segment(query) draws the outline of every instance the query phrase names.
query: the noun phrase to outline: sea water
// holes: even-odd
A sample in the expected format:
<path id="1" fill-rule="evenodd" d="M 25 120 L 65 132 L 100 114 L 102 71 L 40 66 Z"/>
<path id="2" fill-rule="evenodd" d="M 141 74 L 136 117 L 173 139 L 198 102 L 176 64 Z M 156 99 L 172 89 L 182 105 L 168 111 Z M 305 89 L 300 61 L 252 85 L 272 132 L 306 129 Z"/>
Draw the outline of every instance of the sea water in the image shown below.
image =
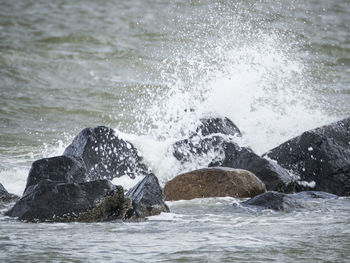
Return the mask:
<path id="1" fill-rule="evenodd" d="M 229 117 L 240 129 L 243 135 L 239 142 L 261 154 L 303 131 L 350 116 L 350 4 L 346 0 L 328 1 L 224 1 L 197 0 L 161 1 L 136 0 L 122 1 L 14 1 L 0 1 L 0 181 L 8 191 L 21 195 L 32 162 L 38 159 L 62 154 L 65 148 L 83 128 L 104 125 L 114 128 L 121 137 L 130 141 L 138 148 L 146 163 L 158 177 L 162 186 L 177 174 L 208 165 L 205 157 L 182 166 L 172 155 L 171 146 L 174 142 L 187 136 L 201 118 L 211 116 Z M 168 202 L 172 213 L 151 217 L 144 222 L 132 223 L 117 222 L 84 224 L 27 224 L 2 216 L 9 206 L 0 206 L 0 261 L 7 262 L 216 262 L 261 262 L 266 261 L 289 262 L 346 262 L 350 260 L 350 241 L 349 222 L 350 202 L 348 198 L 313 202 L 309 208 L 285 213 L 266 211 L 256 212 L 235 208 L 231 205 L 240 201 L 232 198 L 213 198 L 188 201 Z M 135 183 L 127 178 L 117 178 L 113 182 L 128 188 Z"/>

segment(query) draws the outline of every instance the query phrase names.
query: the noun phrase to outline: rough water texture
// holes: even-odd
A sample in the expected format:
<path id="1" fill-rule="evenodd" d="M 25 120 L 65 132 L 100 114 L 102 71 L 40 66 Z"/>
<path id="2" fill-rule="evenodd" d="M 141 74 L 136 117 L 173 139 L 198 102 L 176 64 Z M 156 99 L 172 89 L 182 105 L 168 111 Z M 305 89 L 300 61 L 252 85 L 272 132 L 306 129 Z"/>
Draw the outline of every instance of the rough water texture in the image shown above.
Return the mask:
<path id="1" fill-rule="evenodd" d="M 203 167 L 209 161 L 201 159 L 183 165 L 173 157 L 171 149 L 174 142 L 188 138 L 200 119 L 208 117 L 209 113 L 231 119 L 240 130 L 242 137 L 236 139 L 259 155 L 308 130 L 349 117 L 350 113 L 349 69 L 350 57 L 349 35 L 350 15 L 348 0 L 327 1 L 276 0 L 256 1 L 203 0 L 199 1 L 155 1 L 143 0 L 115 1 L 73 1 L 13 0 L 0 2 L 0 181 L 9 193 L 22 195 L 31 165 L 36 160 L 60 155 L 82 129 L 101 125 L 114 128 L 122 138 L 134 144 L 147 165 L 158 178 L 161 186 L 178 174 Z M 286 213 L 267 210 L 253 212 L 242 207 L 233 207 L 232 203 L 242 201 L 230 198 L 214 198 L 199 200 L 168 202 L 171 211 L 138 223 L 122 223 L 24 224 L 3 215 L 13 204 L 0 202 L 0 262 L 104 262 L 108 261 L 139 262 L 268 262 L 349 262 L 349 198 L 313 200 L 308 208 Z M 131 178 L 115 178 L 117 184 Z"/>

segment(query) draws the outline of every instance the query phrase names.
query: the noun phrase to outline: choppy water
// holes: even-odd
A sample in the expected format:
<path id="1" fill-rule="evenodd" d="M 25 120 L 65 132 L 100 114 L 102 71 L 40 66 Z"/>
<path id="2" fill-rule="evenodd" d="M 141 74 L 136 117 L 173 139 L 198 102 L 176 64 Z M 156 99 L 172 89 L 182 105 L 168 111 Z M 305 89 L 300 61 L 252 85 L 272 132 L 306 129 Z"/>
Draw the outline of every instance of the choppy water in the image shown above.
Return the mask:
<path id="1" fill-rule="evenodd" d="M 350 5 L 347 0 L 325 1 L 205 1 L 153 1 L 143 0 L 115 1 L 42 1 L 0 0 L 0 182 L 11 192 L 22 194 L 31 163 L 38 158 L 61 154 L 64 148 L 81 129 L 101 125 L 113 127 L 136 145 L 162 183 L 182 171 L 200 167 L 201 163 L 193 163 L 191 167 L 181 167 L 168 152 L 169 145 L 186 134 L 199 117 L 214 114 L 230 117 L 243 132 L 244 143 L 261 153 L 306 130 L 350 115 Z M 234 212 L 231 207 L 233 200 L 226 199 L 171 203 L 172 213 L 153 218 L 141 223 L 69 224 L 25 224 L 0 216 L 0 260 L 7 262 L 32 261 L 120 262 L 141 261 L 197 261 L 201 262 L 268 261 L 346 262 L 350 255 L 349 232 L 349 199 L 344 198 L 326 206 L 320 203 L 314 210 L 289 213 L 264 212 L 256 214 Z"/>

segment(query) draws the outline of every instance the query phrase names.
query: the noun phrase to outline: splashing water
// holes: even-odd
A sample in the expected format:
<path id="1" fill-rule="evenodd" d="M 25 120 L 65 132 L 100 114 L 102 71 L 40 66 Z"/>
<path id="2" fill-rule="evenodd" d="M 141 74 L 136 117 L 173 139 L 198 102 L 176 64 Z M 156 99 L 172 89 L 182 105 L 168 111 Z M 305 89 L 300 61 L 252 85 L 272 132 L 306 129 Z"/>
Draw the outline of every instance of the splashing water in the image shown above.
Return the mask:
<path id="1" fill-rule="evenodd" d="M 202 167 L 212 156 L 205 160 L 196 160 L 186 166 L 182 166 L 172 158 L 172 143 L 189 135 L 198 124 L 199 119 L 208 116 L 217 116 L 228 117 L 242 130 L 244 143 L 261 154 L 288 139 L 306 130 L 328 122 L 332 119 L 324 115 L 318 102 L 312 77 L 308 73 L 309 63 L 299 49 L 302 44 L 291 34 L 265 28 L 264 19 L 252 24 L 254 14 L 245 12 L 235 6 L 214 4 L 199 12 L 193 13 L 185 19 L 180 18 L 176 21 L 179 25 L 173 34 L 180 37 L 181 45 L 164 45 L 162 50 L 166 57 L 159 66 L 160 76 L 158 80 L 163 88 L 157 97 L 153 97 L 152 105 L 145 116 L 154 125 L 147 133 L 148 142 L 146 148 L 139 140 L 133 141 L 138 145 L 151 166 L 164 181 L 183 171 Z"/>

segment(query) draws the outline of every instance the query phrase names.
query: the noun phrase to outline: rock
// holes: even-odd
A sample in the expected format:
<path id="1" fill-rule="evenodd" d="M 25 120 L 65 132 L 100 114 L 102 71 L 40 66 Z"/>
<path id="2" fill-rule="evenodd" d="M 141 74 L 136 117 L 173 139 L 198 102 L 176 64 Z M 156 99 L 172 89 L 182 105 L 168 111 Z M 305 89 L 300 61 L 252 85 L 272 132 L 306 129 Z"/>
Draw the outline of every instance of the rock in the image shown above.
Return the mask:
<path id="1" fill-rule="evenodd" d="M 8 192 L 3 186 L 0 182 L 0 202 L 6 203 L 9 202 L 15 201 L 19 199 L 20 198 L 16 195 L 9 193 Z"/>
<path id="2" fill-rule="evenodd" d="M 80 183 L 60 183 L 48 180 L 42 180 L 37 184 L 26 191 L 26 193 L 5 215 L 13 217 L 18 217 L 18 219 L 33 222 L 65 222 L 80 221 L 84 222 L 99 221 L 103 221 L 127 218 L 131 209 L 131 201 L 124 198 L 124 192 L 122 187 L 114 186 L 109 180 L 102 180 Z"/>
<path id="3" fill-rule="evenodd" d="M 257 207 L 263 209 L 271 209 L 277 211 L 289 211 L 294 210 L 300 208 L 304 208 L 306 204 L 305 200 L 306 201 L 317 198 L 324 199 L 330 199 L 339 198 L 335 195 L 330 194 L 322 192 L 310 191 L 301 192 L 294 194 L 288 194 L 272 191 L 270 191 L 254 197 L 248 200 L 241 203 L 244 206 L 250 206 Z"/>
<path id="4" fill-rule="evenodd" d="M 46 158 L 38 160 L 33 163 L 28 175 L 27 182 L 24 192 L 25 196 L 27 189 L 28 189 L 34 186 L 43 180 L 49 180 L 57 182 L 66 183 L 81 183 L 87 181 L 86 174 L 86 170 L 85 166 L 74 158 L 65 156 L 56 156 L 58 157 Z"/>
<path id="5" fill-rule="evenodd" d="M 235 136 L 241 136 L 241 133 L 238 127 L 229 119 L 227 117 L 223 118 L 215 117 L 217 118 L 204 118 L 200 120 L 201 124 L 197 127 L 196 132 L 195 134 L 199 134 L 202 136 L 206 136 L 214 134 L 219 134 Z"/>
<path id="6" fill-rule="evenodd" d="M 268 190 L 283 192 L 291 192 L 295 191 L 296 185 L 296 178 L 288 171 L 280 166 L 276 163 L 266 159 L 260 156 L 253 152 L 250 148 L 244 147 L 240 147 L 236 144 L 232 142 L 223 142 L 222 146 L 224 153 L 224 158 L 220 161 L 210 164 L 210 166 L 222 166 L 235 168 L 248 170 L 256 175 L 265 185 Z"/>
<path id="7" fill-rule="evenodd" d="M 169 212 L 169 208 L 165 203 L 163 197 L 162 190 L 159 184 L 159 182 L 156 176 L 152 174 L 149 174 L 137 184 L 126 193 L 126 197 L 130 198 L 132 200 L 132 204 L 135 212 L 135 217 L 140 218 L 159 214 L 162 212 Z"/>
<path id="8" fill-rule="evenodd" d="M 270 158 L 276 160 L 281 166 L 294 171 L 300 175 L 301 180 L 308 182 L 315 182 L 314 190 L 323 191 L 343 196 L 350 196 L 350 117 L 343 120 L 305 132 L 299 136 L 292 139 L 269 151 L 266 155 Z"/>
<path id="9" fill-rule="evenodd" d="M 182 174 L 177 176 L 165 184 L 164 190 L 165 200 L 173 201 L 176 200 L 188 200 L 196 198 L 215 197 L 223 197 L 227 196 L 236 197 L 253 197 L 266 191 L 265 185 L 253 174 L 248 171 L 222 167 L 209 168 L 201 169 Z"/>
<path id="10" fill-rule="evenodd" d="M 200 157 L 208 161 L 206 165 L 211 167 L 216 166 L 228 167 L 247 170 L 255 174 L 266 186 L 267 190 L 271 190 L 285 192 L 293 192 L 296 187 L 296 178 L 288 171 L 280 166 L 276 163 L 266 159 L 256 154 L 250 149 L 246 147 L 241 147 L 236 143 L 218 135 L 206 137 L 198 140 L 187 139 L 176 142 L 173 147 L 173 155 L 182 162 L 193 162 Z"/>
<path id="11" fill-rule="evenodd" d="M 149 174 L 148 169 L 142 162 L 142 158 L 140 157 L 136 148 L 129 142 L 118 137 L 113 129 L 104 126 L 100 126 L 93 129 L 89 128 L 84 129 L 77 135 L 73 141 L 65 150 L 63 155 L 82 160 L 87 170 L 87 175 L 90 180 L 107 179 L 111 180 L 116 177 L 120 177 L 126 175 L 132 178 Z"/>

